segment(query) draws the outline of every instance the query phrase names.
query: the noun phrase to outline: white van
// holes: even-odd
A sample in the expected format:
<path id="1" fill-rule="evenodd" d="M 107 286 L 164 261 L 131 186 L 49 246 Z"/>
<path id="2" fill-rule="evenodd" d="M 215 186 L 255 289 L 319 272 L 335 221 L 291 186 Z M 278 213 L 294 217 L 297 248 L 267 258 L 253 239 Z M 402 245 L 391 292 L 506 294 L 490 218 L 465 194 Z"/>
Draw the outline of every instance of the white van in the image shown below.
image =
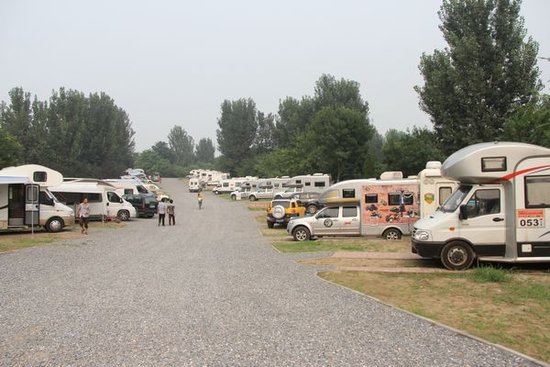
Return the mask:
<path id="1" fill-rule="evenodd" d="M 129 203 L 123 199 L 115 192 L 115 188 L 110 185 L 100 181 L 96 182 L 88 182 L 70 181 L 54 187 L 50 187 L 50 191 L 56 196 L 58 200 L 67 205 L 74 208 L 75 214 L 78 205 L 87 197 L 90 205 L 90 220 L 102 220 L 116 217 L 121 220 L 124 221 L 137 217 L 136 209 Z"/>
<path id="2" fill-rule="evenodd" d="M 37 226 L 42 226 L 50 232 L 59 232 L 66 226 L 74 224 L 74 210 L 58 202 L 48 189 L 48 185 L 56 185 L 63 182 L 63 176 L 59 172 L 40 165 L 25 165 L 14 167 L 8 167 L 0 170 L 0 230 L 6 230 L 12 228 L 33 228 Z"/>
<path id="3" fill-rule="evenodd" d="M 154 194 L 148 190 L 139 180 L 133 179 L 105 179 L 102 181 L 109 183 L 117 189 L 115 191 L 121 196 L 130 194 L 135 195 L 141 194 L 150 195 Z"/>
<path id="4" fill-rule="evenodd" d="M 479 143 L 462 149 L 453 154 L 443 163 L 442 172 L 445 176 L 460 181 L 460 186 L 438 211 L 432 215 L 416 222 L 412 239 L 412 250 L 424 258 L 439 258 L 445 267 L 452 270 L 461 270 L 469 268 L 476 258 L 486 261 L 528 263 L 539 262 L 550 262 L 550 149 L 529 144 L 510 142 Z"/>
<path id="5" fill-rule="evenodd" d="M 395 240 L 412 233 L 414 223 L 421 217 L 433 213 L 441 203 L 450 196 L 454 189 L 458 186 L 458 182 L 441 176 L 441 162 L 432 161 L 427 163 L 426 168 L 420 172 L 418 176 L 403 178 L 402 172 L 386 172 L 381 175 L 381 179 L 363 179 L 343 181 L 333 185 L 321 194 L 318 202 L 327 206 L 313 216 L 294 219 L 288 224 L 287 231 L 297 240 L 301 241 L 306 240 L 313 236 L 336 235 L 362 236 L 381 236 L 390 240 Z"/>

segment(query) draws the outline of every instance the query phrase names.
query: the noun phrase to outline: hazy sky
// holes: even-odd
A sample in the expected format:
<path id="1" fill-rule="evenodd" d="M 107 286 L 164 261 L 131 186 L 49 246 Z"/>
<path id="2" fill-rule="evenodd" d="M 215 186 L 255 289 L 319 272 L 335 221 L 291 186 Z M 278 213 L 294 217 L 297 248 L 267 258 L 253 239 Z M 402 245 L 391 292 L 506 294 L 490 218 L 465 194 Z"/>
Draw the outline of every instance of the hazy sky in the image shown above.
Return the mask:
<path id="1" fill-rule="evenodd" d="M 173 125 L 181 125 L 196 141 L 209 136 L 216 145 L 216 131 L 221 102 L 226 99 L 252 98 L 260 111 L 277 113 L 279 101 L 287 96 L 300 97 L 313 94 L 314 84 L 323 73 L 360 82 L 362 97 L 369 103 L 371 121 L 382 134 L 391 128 L 403 129 L 414 126 L 430 126 L 428 116 L 419 109 L 413 86 L 423 84 L 418 68 L 421 53 L 444 48 L 437 14 L 442 0 L 418 0 L 298 1 L 279 0 L 270 2 L 237 0 L 221 1 L 180 1 L 96 0 L 92 1 L 56 0 L 0 0 L 0 100 L 8 101 L 8 90 L 18 86 L 46 101 L 53 91 L 63 87 L 84 92 L 105 92 L 129 114 L 135 133 L 136 150 L 141 151 L 161 140 L 165 141 Z M 539 56 L 550 57 L 550 0 L 523 0 L 522 12 L 527 31 L 540 45 Z M 546 85 L 550 85 L 550 61 L 540 60 L 541 78 Z"/>

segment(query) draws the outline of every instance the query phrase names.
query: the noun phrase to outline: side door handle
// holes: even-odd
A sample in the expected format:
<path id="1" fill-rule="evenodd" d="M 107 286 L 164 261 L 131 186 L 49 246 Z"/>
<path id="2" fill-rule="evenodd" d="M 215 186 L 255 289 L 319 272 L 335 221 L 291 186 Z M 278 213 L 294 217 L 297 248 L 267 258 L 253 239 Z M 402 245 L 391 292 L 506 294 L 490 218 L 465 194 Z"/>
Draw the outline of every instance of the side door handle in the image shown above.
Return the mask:
<path id="1" fill-rule="evenodd" d="M 494 222 L 499 222 L 504 221 L 504 218 L 496 217 L 492 219 Z"/>

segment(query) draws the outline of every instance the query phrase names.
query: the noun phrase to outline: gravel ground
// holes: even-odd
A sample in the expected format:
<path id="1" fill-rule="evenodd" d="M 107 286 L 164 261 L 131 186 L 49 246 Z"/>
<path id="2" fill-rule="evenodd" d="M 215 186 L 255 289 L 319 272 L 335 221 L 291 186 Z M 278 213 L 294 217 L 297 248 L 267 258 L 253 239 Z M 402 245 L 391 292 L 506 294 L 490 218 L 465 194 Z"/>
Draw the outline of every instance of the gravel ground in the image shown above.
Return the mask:
<path id="1" fill-rule="evenodd" d="M 158 227 L 156 219 L 136 219 L 122 229 L 93 229 L 88 236 L 65 242 L 61 245 L 40 247 L 0 255 L 0 365 L 5 366 L 519 366 L 536 366 L 535 362 L 513 353 L 473 339 L 380 303 L 362 295 L 320 280 L 311 267 L 301 266 L 273 250 L 259 232 L 252 213 L 244 205 L 206 194 L 203 210 L 198 210 L 194 196 L 181 181 L 165 179 L 161 185 L 175 198 L 177 226 Z"/>

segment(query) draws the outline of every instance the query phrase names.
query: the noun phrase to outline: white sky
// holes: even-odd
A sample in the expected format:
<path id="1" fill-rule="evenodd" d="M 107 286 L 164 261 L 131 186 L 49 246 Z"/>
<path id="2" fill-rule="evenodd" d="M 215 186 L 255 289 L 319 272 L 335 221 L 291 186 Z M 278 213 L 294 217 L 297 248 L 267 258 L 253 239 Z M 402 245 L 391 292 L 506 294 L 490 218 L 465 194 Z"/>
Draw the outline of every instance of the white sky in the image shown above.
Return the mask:
<path id="1" fill-rule="evenodd" d="M 104 91 L 129 114 L 135 132 L 136 150 L 141 151 L 161 140 L 165 141 L 173 125 L 181 125 L 196 141 L 209 136 L 216 145 L 217 120 L 223 99 L 252 98 L 260 111 L 277 113 L 279 101 L 287 96 L 298 98 L 313 94 L 314 82 L 324 73 L 360 82 L 362 97 L 369 103 L 371 121 L 382 135 L 390 128 L 403 129 L 414 126 L 430 126 L 428 116 L 419 109 L 413 86 L 423 84 L 418 68 L 421 53 L 444 48 L 437 14 L 442 0 L 350 0 L 338 1 L 318 0 L 298 1 L 280 0 L 267 3 L 255 0 L 208 1 L 180 1 L 96 0 L 92 1 L 56 0 L 0 0 L 0 100 L 8 101 L 8 90 L 18 86 L 42 100 L 48 100 L 53 90 L 63 87 L 87 93 Z M 550 0 L 523 0 L 522 12 L 527 31 L 540 45 L 539 56 L 550 57 Z M 550 86 L 550 61 L 538 60 L 543 82 Z"/>

